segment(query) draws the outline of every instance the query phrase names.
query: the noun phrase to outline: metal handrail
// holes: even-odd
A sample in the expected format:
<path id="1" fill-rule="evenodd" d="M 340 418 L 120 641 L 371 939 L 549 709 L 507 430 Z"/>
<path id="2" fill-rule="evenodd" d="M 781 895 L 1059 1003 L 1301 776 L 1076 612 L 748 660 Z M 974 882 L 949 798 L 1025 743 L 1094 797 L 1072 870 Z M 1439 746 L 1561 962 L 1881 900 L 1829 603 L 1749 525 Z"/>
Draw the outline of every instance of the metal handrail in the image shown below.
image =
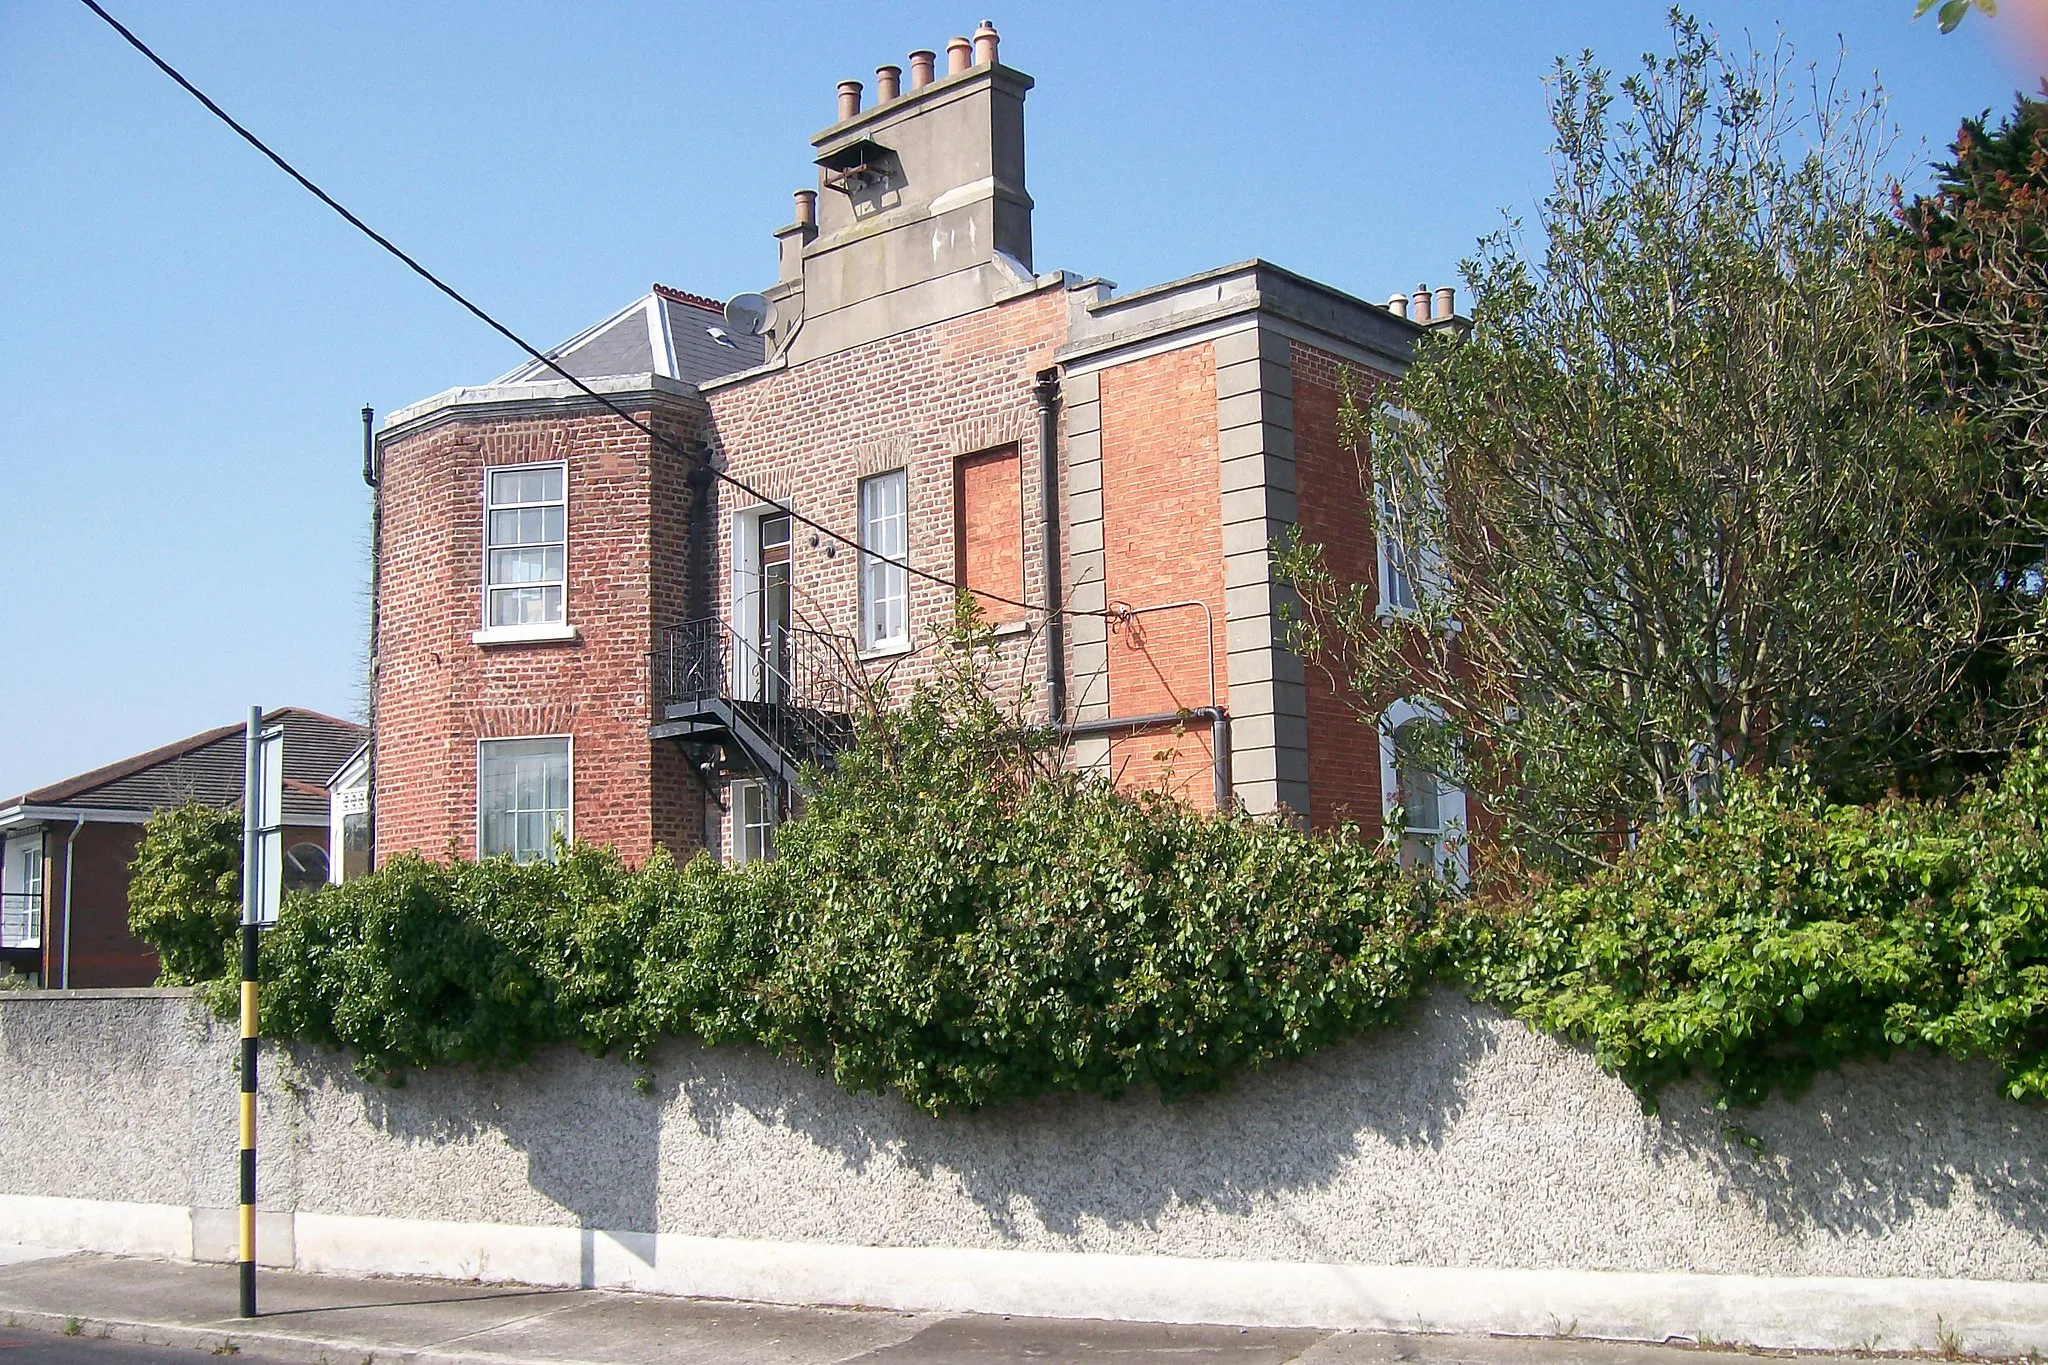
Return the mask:
<path id="1" fill-rule="evenodd" d="M 43 906 L 43 894 L 39 891 L 31 892 L 16 891 L 0 893 L 0 948 L 29 948 L 41 946 Z"/>
<path id="2" fill-rule="evenodd" d="M 851 641 L 806 628 L 790 627 L 772 650 L 739 634 L 720 618 L 706 617 L 666 628 L 653 660 L 655 699 L 661 709 L 717 701 L 728 704 L 768 738 L 789 768 L 804 762 L 827 762 L 847 741 L 855 691 L 845 672 Z"/>

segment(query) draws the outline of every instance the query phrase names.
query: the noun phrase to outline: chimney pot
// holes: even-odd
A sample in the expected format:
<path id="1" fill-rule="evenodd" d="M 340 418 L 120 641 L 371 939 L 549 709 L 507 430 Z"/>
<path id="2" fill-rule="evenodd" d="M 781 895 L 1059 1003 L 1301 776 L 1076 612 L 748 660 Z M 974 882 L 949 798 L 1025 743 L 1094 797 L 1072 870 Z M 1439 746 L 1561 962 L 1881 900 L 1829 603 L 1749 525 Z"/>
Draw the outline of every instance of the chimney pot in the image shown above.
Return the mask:
<path id="1" fill-rule="evenodd" d="M 1410 314 L 1411 320 L 1418 322 L 1427 322 L 1431 320 L 1431 296 L 1429 288 L 1426 284 L 1418 284 L 1412 296 L 1411 310 Z"/>
<path id="2" fill-rule="evenodd" d="M 997 61 L 999 37 L 991 20 L 983 19 L 972 37 L 975 65 L 994 65 Z"/>
<path id="3" fill-rule="evenodd" d="M 964 36 L 955 36 L 947 41 L 948 76 L 956 75 L 968 70 L 972 63 L 972 42 Z"/>
<path id="4" fill-rule="evenodd" d="M 877 104 L 885 103 L 896 99 L 900 94 L 901 69 L 894 65 L 884 65 L 876 69 L 876 96 Z"/>
<path id="5" fill-rule="evenodd" d="M 1433 316 L 1435 320 L 1449 319 L 1455 315 L 1455 291 L 1453 287 L 1440 287 L 1435 290 Z"/>
<path id="6" fill-rule="evenodd" d="M 1387 309 L 1395 316 L 1404 319 L 1408 317 L 1409 307 L 1409 300 L 1407 294 L 1396 292 L 1388 298 Z"/>
<path id="7" fill-rule="evenodd" d="M 860 112 L 863 87 L 861 82 L 852 80 L 841 81 L 837 87 L 838 95 L 838 119 L 842 122 L 855 117 Z"/>
<path id="8" fill-rule="evenodd" d="M 932 83 L 935 76 L 936 53 L 932 50 L 921 49 L 909 53 L 911 77 L 911 87 L 913 91 L 919 90 Z"/>
<path id="9" fill-rule="evenodd" d="M 796 190 L 794 195 L 795 211 L 795 219 L 798 224 L 809 227 L 815 227 L 817 220 L 816 213 L 817 191 L 808 189 Z"/>

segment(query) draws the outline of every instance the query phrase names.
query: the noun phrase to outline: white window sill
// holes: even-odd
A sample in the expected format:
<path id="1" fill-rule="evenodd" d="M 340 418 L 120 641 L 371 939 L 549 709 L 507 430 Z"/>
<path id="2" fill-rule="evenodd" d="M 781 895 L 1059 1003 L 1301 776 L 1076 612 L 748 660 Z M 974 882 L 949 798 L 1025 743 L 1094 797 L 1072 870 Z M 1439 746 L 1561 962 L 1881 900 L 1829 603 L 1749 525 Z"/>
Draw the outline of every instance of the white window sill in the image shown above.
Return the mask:
<path id="1" fill-rule="evenodd" d="M 997 624 L 992 629 L 992 634 L 998 638 L 1003 638 L 1025 634 L 1030 629 L 1030 621 L 1023 619 L 1016 620 Z"/>
<path id="2" fill-rule="evenodd" d="M 899 657 L 911 653 L 913 648 L 907 639 L 891 642 L 886 642 L 857 652 L 856 658 L 861 662 Z"/>
<path id="3" fill-rule="evenodd" d="M 575 627 L 565 624 L 534 625 L 490 627 L 474 631 L 472 641 L 479 646 L 492 646 L 531 643 L 576 641 L 581 637 Z"/>

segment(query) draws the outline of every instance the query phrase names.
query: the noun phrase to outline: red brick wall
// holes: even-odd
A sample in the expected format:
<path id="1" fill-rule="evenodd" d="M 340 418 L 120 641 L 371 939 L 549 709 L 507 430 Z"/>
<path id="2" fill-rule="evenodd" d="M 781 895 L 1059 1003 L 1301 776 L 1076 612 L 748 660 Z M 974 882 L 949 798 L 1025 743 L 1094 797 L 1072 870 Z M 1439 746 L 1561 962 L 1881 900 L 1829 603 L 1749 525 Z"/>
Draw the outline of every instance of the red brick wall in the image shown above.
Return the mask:
<path id="1" fill-rule="evenodd" d="M 43 982 L 53 988 L 63 982 L 65 879 L 67 865 L 76 879 L 70 894 L 69 986 L 79 989 L 148 986 L 155 982 L 158 966 L 155 951 L 129 934 L 127 920 L 128 868 L 143 833 L 140 825 L 87 822 L 76 829 L 76 849 L 65 848 L 73 833 L 69 825 L 57 825 L 45 839 Z"/>
<path id="2" fill-rule="evenodd" d="M 1067 291 L 1055 286 L 962 317 L 883 339 L 707 393 L 714 433 L 730 473 L 851 540 L 858 541 L 857 483 L 867 475 L 901 468 L 907 473 L 908 561 L 915 568 L 951 580 L 957 556 L 956 462 L 961 456 L 1014 446 L 1022 485 L 1030 489 L 1019 547 L 1025 600 L 1038 601 L 1041 593 L 1042 534 L 1035 490 L 1040 486 L 1037 413 L 1031 386 L 1067 336 Z M 794 612 L 801 626 L 853 641 L 858 639 L 857 553 L 798 524 L 791 547 Z M 866 661 L 866 673 L 898 690 L 929 671 L 931 632 L 952 620 L 952 590 L 914 575 L 908 578 L 909 632 L 914 652 Z M 999 647 L 998 683 L 1011 695 L 1022 684 L 1028 657 L 1034 707 L 1043 708 L 1043 657 L 1035 618 L 1028 633 L 1004 638 Z M 746 510 L 746 496 L 722 486 L 714 522 L 718 539 L 713 582 L 720 613 L 729 612 L 733 514 Z"/>
<path id="3" fill-rule="evenodd" d="M 566 734 L 573 738 L 572 832 L 581 841 L 614 846 L 630 861 L 644 860 L 659 842 L 686 853 L 701 842 L 703 794 L 670 743 L 651 741 L 648 657 L 658 627 L 682 613 L 686 574 L 672 531 L 683 511 L 687 462 L 670 452 L 655 456 L 647 436 L 610 414 L 583 413 L 452 422 L 387 444 L 384 458 L 376 838 L 379 861 L 409 849 L 433 858 L 476 855 L 477 744 L 480 739 Z M 483 480 L 486 467 L 555 461 L 567 462 L 568 529 L 566 615 L 580 637 L 573 642 L 480 646 L 470 638 L 481 624 Z M 664 412 L 658 422 L 680 432 L 688 419 Z"/>
<path id="4" fill-rule="evenodd" d="M 1021 458 L 1014 447 L 962 457 L 957 464 L 956 495 L 956 572 L 963 585 L 975 591 L 980 607 L 991 624 L 1022 620 L 1025 613 L 1013 603 L 1024 600 Z"/>
<path id="5" fill-rule="evenodd" d="M 1362 469 L 1359 456 L 1341 446 L 1338 431 L 1341 375 L 1348 363 L 1298 342 L 1292 347 L 1298 522 L 1305 539 L 1320 545 L 1337 581 L 1377 584 L 1377 551 L 1368 469 Z M 1311 660 L 1305 672 L 1310 780 L 1310 824 L 1316 830 L 1330 830 L 1349 820 L 1376 838 L 1382 828 L 1383 800 L 1378 733 L 1353 710 L 1325 667 Z M 1370 402 L 1385 377 L 1351 364 L 1351 388 L 1361 402 Z"/>
<path id="6" fill-rule="evenodd" d="M 1114 716 L 1169 712 L 1210 704 L 1209 648 L 1213 640 L 1216 701 L 1227 706 L 1225 621 L 1218 420 L 1214 347 L 1204 343 L 1106 369 L 1100 379 L 1104 569 L 1108 602 L 1139 608 L 1192 599 L 1209 604 L 1214 636 L 1205 635 L 1203 614 L 1194 607 L 1155 613 L 1111 629 L 1107 645 L 1109 703 Z M 1126 787 L 1164 786 L 1205 809 L 1213 804 L 1209 729 L 1199 723 L 1117 738 L 1111 745 L 1111 772 Z"/>

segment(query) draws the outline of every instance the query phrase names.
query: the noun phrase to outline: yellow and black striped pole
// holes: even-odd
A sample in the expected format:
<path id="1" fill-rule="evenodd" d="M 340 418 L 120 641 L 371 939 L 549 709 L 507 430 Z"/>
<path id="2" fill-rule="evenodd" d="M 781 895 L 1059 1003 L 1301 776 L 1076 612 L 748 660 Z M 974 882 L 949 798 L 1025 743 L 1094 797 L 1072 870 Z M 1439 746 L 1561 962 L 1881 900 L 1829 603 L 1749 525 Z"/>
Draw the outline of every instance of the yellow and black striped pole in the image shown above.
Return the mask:
<path id="1" fill-rule="evenodd" d="M 239 1071 L 239 1246 L 240 1316 L 256 1317 L 256 1122 L 258 1035 L 258 919 L 262 902 L 260 883 L 262 868 L 260 832 L 268 817 L 261 809 L 264 800 L 260 758 L 262 710 L 258 707 L 251 709 L 245 740 L 244 851 L 242 874 L 243 910 L 241 928 L 241 1049 Z"/>
<path id="2" fill-rule="evenodd" d="M 256 1317 L 256 1121 L 258 1038 L 257 926 L 247 922 L 241 928 L 241 1045 L 239 1112 L 240 1147 L 239 1267 L 240 1277 L 240 1312 L 243 1317 Z"/>

